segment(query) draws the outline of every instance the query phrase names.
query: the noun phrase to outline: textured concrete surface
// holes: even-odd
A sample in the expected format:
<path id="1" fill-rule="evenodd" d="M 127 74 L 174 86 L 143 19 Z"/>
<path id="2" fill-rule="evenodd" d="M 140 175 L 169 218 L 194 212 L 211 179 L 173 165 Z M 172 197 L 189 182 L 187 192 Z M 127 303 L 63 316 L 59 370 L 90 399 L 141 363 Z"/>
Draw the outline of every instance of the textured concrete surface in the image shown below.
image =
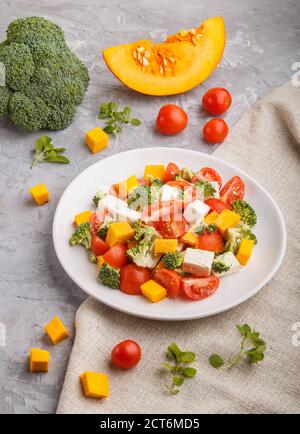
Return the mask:
<path id="1" fill-rule="evenodd" d="M 65 274 L 57 260 L 52 246 L 51 225 L 57 203 L 63 191 L 73 178 L 92 163 L 122 150 L 159 145 L 184 147 L 211 153 L 213 148 L 203 144 L 200 133 L 203 117 L 199 110 L 199 102 L 204 90 L 214 86 L 226 86 L 233 95 L 233 105 L 226 118 L 230 126 L 260 97 L 275 87 L 290 79 L 292 63 L 300 60 L 300 2 L 296 0 L 251 0 L 244 2 L 237 0 L 188 0 L 184 2 L 173 0 L 132 1 L 66 0 L 0 1 L 0 39 L 4 39 L 6 27 L 12 19 L 23 16 L 40 15 L 52 19 L 63 27 L 69 45 L 88 65 L 91 77 L 89 90 L 72 126 L 64 131 L 50 134 L 56 144 L 67 147 L 72 164 L 66 166 L 46 165 L 30 170 L 32 144 L 39 134 L 23 135 L 9 125 L 0 124 L 1 173 L 0 182 L 0 259 L 0 413 L 51 413 L 55 411 L 73 339 L 69 339 L 53 348 L 43 335 L 43 325 L 57 313 L 72 331 L 75 311 L 86 296 Z M 123 87 L 107 69 L 100 55 L 102 48 L 112 45 L 143 38 L 160 39 L 182 27 L 191 28 L 208 16 L 224 15 L 228 33 L 225 55 L 218 68 L 203 86 L 183 95 L 165 98 L 156 98 L 141 96 Z M 93 157 L 86 149 L 83 138 L 85 130 L 98 125 L 97 112 L 99 103 L 110 99 L 132 107 L 136 116 L 144 122 L 139 128 L 128 129 L 103 152 Z M 190 123 L 188 129 L 178 137 L 162 137 L 156 134 L 153 127 L 157 111 L 166 102 L 178 103 L 188 110 Z M 51 371 L 46 375 L 32 375 L 27 372 L 27 353 L 32 345 L 52 350 Z M 39 208 L 32 203 L 27 192 L 28 187 L 40 182 L 46 183 L 52 195 L 51 203 Z M 6 347 L 4 340 L 3 330 L 6 329 Z"/>

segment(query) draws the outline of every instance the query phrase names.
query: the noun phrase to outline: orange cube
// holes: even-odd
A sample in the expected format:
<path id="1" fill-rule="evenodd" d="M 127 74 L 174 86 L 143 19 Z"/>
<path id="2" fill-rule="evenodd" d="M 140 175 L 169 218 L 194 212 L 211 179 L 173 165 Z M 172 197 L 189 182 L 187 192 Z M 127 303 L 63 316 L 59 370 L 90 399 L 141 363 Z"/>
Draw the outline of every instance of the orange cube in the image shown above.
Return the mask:
<path id="1" fill-rule="evenodd" d="M 86 136 L 86 143 L 92 153 L 94 154 L 107 147 L 108 143 L 108 136 L 101 128 L 97 127 L 92 130 L 87 131 Z"/>
<path id="2" fill-rule="evenodd" d="M 80 379 L 85 396 L 93 398 L 102 398 L 109 397 L 110 393 L 109 388 L 109 380 L 107 375 L 105 374 L 94 372 L 87 371 L 80 375 Z"/>
<path id="3" fill-rule="evenodd" d="M 36 348 L 32 348 L 30 352 L 29 360 L 30 370 L 32 372 L 48 372 L 50 357 L 50 352 L 48 351 Z"/>
<path id="4" fill-rule="evenodd" d="M 31 193 L 32 197 L 37 204 L 41 206 L 47 202 L 49 202 L 50 198 L 49 192 L 44 184 L 40 184 L 30 188 L 29 191 Z"/>
<path id="5" fill-rule="evenodd" d="M 64 339 L 69 336 L 69 333 L 59 318 L 59 317 L 55 316 L 45 327 L 45 330 L 54 345 L 58 344 L 60 342 Z"/>

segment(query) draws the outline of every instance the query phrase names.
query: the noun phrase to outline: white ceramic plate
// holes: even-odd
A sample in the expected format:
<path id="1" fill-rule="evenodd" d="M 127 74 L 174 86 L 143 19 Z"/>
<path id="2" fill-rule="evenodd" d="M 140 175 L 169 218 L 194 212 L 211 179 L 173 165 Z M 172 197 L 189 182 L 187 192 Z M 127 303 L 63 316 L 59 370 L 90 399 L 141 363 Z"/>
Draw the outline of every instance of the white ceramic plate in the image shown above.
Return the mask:
<path id="1" fill-rule="evenodd" d="M 286 234 L 284 221 L 281 212 L 272 198 L 263 187 L 241 170 L 226 162 L 209 155 L 194 151 L 174 148 L 146 148 L 121 153 L 97 162 L 85 170 L 72 181 L 63 194 L 58 204 L 53 223 L 53 237 L 56 253 L 63 268 L 70 277 L 83 291 L 109 306 L 126 313 L 141 317 L 160 320 L 189 320 L 208 316 L 222 312 L 236 306 L 256 294 L 274 275 L 278 269 L 284 256 L 286 245 Z M 87 255 L 83 248 L 69 246 L 68 240 L 73 230 L 72 226 L 73 216 L 82 211 L 91 208 L 92 198 L 100 185 L 110 185 L 133 174 L 141 178 L 145 164 L 167 164 L 170 160 L 182 167 L 187 166 L 196 171 L 205 166 L 211 166 L 219 172 L 224 182 L 234 175 L 239 175 L 244 180 L 246 187 L 245 199 L 254 207 L 258 216 L 258 222 L 254 229 L 258 241 L 251 259 L 246 267 L 239 273 L 222 278 L 219 289 L 210 297 L 201 301 L 184 301 L 180 299 L 172 300 L 166 299 L 154 305 L 142 296 L 129 296 L 118 290 L 113 290 L 103 286 L 96 280 L 97 272 L 96 266 L 88 261 Z"/>

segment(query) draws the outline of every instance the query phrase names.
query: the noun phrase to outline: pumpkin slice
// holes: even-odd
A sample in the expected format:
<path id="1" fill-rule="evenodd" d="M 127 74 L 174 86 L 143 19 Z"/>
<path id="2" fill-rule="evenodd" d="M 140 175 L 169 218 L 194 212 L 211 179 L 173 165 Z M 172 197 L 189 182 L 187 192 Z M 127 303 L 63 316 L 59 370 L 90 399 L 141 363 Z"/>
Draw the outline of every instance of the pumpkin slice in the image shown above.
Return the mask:
<path id="1" fill-rule="evenodd" d="M 214 17 L 206 20 L 197 28 L 186 31 L 181 29 L 178 33 L 168 37 L 165 42 L 154 45 L 151 40 L 142 40 L 128 44 L 124 44 L 105 49 L 103 53 L 104 60 L 109 68 L 120 81 L 130 88 L 144 94 L 159 96 L 177 94 L 190 90 L 205 80 L 216 67 L 222 57 L 225 46 L 226 36 L 224 22 L 222 17 Z"/>

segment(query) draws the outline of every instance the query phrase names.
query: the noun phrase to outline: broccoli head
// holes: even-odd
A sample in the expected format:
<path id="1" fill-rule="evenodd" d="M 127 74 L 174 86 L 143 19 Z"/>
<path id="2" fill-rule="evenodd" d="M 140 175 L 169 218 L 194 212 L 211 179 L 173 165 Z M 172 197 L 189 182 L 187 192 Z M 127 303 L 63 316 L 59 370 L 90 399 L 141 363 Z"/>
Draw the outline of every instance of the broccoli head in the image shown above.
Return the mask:
<path id="1" fill-rule="evenodd" d="M 162 259 L 164 267 L 168 269 L 175 269 L 181 267 L 183 260 L 183 255 L 181 252 L 177 251 L 175 252 L 171 252 L 165 253 Z"/>
<path id="2" fill-rule="evenodd" d="M 84 247 L 85 249 L 89 250 L 91 246 L 92 236 L 90 223 L 84 223 L 80 225 L 76 228 L 76 229 L 72 235 L 69 240 L 70 245 L 72 246 L 76 245 L 80 245 Z"/>
<path id="3" fill-rule="evenodd" d="M 120 270 L 109 265 L 110 264 L 104 263 L 101 267 L 98 275 L 98 279 L 102 282 L 102 284 L 113 289 L 119 289 L 120 281 Z"/>
<path id="4" fill-rule="evenodd" d="M 127 250 L 127 254 L 132 260 L 136 265 L 143 267 L 153 268 L 159 260 L 159 257 L 155 258 L 152 252 L 153 245 L 155 238 L 160 237 L 156 230 L 152 227 L 142 224 L 139 219 L 134 225 L 135 234 L 134 239 L 138 242 L 133 247 Z"/>
<path id="5" fill-rule="evenodd" d="M 240 215 L 241 219 L 242 222 L 247 225 L 251 228 L 252 227 L 256 224 L 257 220 L 257 216 L 254 210 L 246 201 L 242 200 L 237 200 L 232 203 L 232 211 L 239 215 Z"/>
<path id="6" fill-rule="evenodd" d="M 222 273 L 226 272 L 230 270 L 230 265 L 229 265 L 223 261 L 219 260 L 215 260 L 212 265 L 213 272 L 214 271 L 218 273 Z"/>
<path id="7" fill-rule="evenodd" d="M 89 76 L 87 68 L 81 61 L 67 46 L 62 29 L 52 22 L 41 17 L 31 17 L 12 21 L 7 30 L 7 39 L 0 46 L 0 61 L 5 69 L 5 86 L 0 87 L 0 117 L 9 116 L 18 128 L 26 132 L 34 132 L 43 128 L 53 130 L 59 130 L 68 127 L 73 121 L 77 106 L 82 102 L 89 83 Z"/>
<path id="8" fill-rule="evenodd" d="M 226 236 L 226 240 L 225 244 L 224 249 L 225 252 L 230 251 L 234 254 L 236 254 L 240 244 L 243 239 L 249 239 L 254 240 L 255 244 L 257 243 L 257 239 L 255 235 L 247 225 L 241 224 L 233 228 L 229 228 Z"/>

